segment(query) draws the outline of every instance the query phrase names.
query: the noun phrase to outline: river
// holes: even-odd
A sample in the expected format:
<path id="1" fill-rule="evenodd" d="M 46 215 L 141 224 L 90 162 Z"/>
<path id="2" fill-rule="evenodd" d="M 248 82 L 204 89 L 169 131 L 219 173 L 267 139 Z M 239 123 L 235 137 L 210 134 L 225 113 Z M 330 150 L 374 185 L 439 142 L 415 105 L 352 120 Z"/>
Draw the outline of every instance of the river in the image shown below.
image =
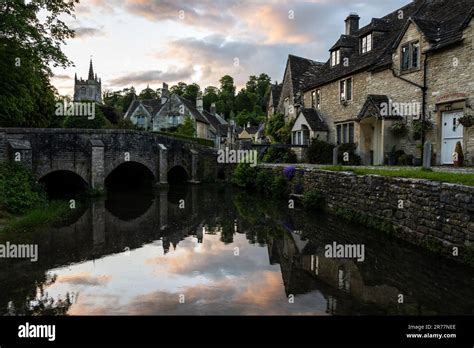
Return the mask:
<path id="1" fill-rule="evenodd" d="M 474 270 L 437 256 L 385 234 L 350 224 L 328 214 L 309 213 L 298 209 L 288 209 L 286 202 L 222 186 L 177 186 L 154 193 L 134 192 L 111 194 L 106 198 L 83 203 L 69 220 L 40 230 L 0 234 L 0 243 L 37 244 L 39 255 L 37 263 L 22 259 L 0 259 L 0 314 L 37 315 L 319 315 L 429 315 L 474 314 Z M 364 261 L 325 257 L 325 246 L 334 243 L 364 245 L 365 254 Z"/>

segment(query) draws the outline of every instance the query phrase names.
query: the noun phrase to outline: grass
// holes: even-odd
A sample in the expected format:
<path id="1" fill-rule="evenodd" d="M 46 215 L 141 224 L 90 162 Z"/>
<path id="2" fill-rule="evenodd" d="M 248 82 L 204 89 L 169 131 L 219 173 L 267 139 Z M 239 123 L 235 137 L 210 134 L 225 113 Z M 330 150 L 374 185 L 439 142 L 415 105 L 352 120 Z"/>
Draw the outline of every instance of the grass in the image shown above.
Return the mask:
<path id="1" fill-rule="evenodd" d="M 44 207 L 35 208 L 20 217 L 13 217 L 7 221 L 3 231 L 13 232 L 20 231 L 30 230 L 45 226 L 58 221 L 66 217 L 71 211 L 67 202 L 61 201 L 53 201 Z"/>
<path id="2" fill-rule="evenodd" d="M 358 175 L 377 175 L 391 177 L 407 178 L 420 179 L 424 179 L 439 182 L 458 184 L 469 186 L 474 186 L 474 174 L 464 173 L 458 173 L 436 172 L 428 170 L 424 170 L 419 168 L 407 169 L 409 168 L 403 168 L 395 170 L 385 169 L 359 168 L 355 167 L 333 166 L 325 166 L 321 169 L 333 171 L 345 171 L 352 172 Z"/>

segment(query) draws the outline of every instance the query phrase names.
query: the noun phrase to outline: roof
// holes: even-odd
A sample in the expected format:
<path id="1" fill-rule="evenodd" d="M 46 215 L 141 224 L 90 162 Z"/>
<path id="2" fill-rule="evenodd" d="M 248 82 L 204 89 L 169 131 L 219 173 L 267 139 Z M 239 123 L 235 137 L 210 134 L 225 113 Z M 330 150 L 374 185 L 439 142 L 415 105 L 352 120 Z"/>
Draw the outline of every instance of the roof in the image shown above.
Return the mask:
<path id="1" fill-rule="evenodd" d="M 206 119 L 213 128 L 214 126 L 214 129 L 218 130 L 219 126 L 226 123 L 225 120 L 224 120 L 216 114 L 215 115 L 205 110 L 204 110 L 202 114 Z"/>
<path id="2" fill-rule="evenodd" d="M 379 119 L 398 119 L 401 117 L 396 115 L 390 116 L 383 116 L 381 113 L 382 104 L 390 105 L 390 101 L 388 96 L 384 95 L 368 95 L 367 99 L 357 117 L 360 120 L 370 117 L 375 117 Z"/>
<path id="3" fill-rule="evenodd" d="M 190 101 L 178 95 L 177 94 L 178 99 L 183 103 L 190 112 L 192 115 L 196 120 L 197 121 L 204 123 L 209 124 L 209 122 L 197 109 L 193 102 Z"/>
<path id="4" fill-rule="evenodd" d="M 304 115 L 303 116 L 306 120 L 307 124 L 308 124 L 312 131 L 328 131 L 329 129 L 323 118 L 321 116 L 318 111 L 312 108 L 305 108 L 300 111 L 300 115 Z"/>
<path id="5" fill-rule="evenodd" d="M 139 100 L 135 99 L 131 104 L 126 114 L 126 117 L 129 118 L 135 111 L 138 107 L 140 105 L 142 105 L 150 114 L 152 116 L 156 115 L 156 114 L 161 108 L 161 100 L 157 99 L 155 99 Z"/>
<path id="6" fill-rule="evenodd" d="M 272 97 L 273 107 L 278 107 L 278 105 L 282 89 L 282 85 L 281 83 L 279 84 L 275 84 L 271 85 L 271 93 Z"/>
<path id="7" fill-rule="evenodd" d="M 365 69 L 370 71 L 389 67 L 392 63 L 392 53 L 409 24 L 414 22 L 432 44 L 432 50 L 439 49 L 456 42 L 462 40 L 463 31 L 472 16 L 474 5 L 474 0 L 421 0 L 414 1 L 399 9 L 381 18 L 372 19 L 371 23 L 361 28 L 352 35 L 342 35 L 332 48 L 346 47 L 353 48 L 349 54 L 350 62 L 349 66 L 345 66 L 342 63 L 334 67 L 330 66 L 329 59 L 308 82 L 305 86 L 305 90 L 323 85 L 346 76 Z M 360 37 L 374 31 L 379 32 L 373 43 L 373 47 L 370 52 L 362 54 L 359 49 Z M 399 19 L 400 10 L 403 14 L 404 20 Z"/>
<path id="8" fill-rule="evenodd" d="M 292 80 L 293 90 L 294 92 L 301 91 L 306 87 L 307 83 L 311 80 L 313 76 L 317 74 L 319 70 L 324 64 L 324 63 L 311 60 L 306 58 L 296 56 L 290 54 L 288 57 L 288 61 L 287 66 L 289 66 Z"/>
<path id="9" fill-rule="evenodd" d="M 257 126 L 252 126 L 242 129 L 242 132 L 245 131 L 250 135 L 253 135 L 257 133 L 258 132 L 258 128 L 260 127 Z"/>

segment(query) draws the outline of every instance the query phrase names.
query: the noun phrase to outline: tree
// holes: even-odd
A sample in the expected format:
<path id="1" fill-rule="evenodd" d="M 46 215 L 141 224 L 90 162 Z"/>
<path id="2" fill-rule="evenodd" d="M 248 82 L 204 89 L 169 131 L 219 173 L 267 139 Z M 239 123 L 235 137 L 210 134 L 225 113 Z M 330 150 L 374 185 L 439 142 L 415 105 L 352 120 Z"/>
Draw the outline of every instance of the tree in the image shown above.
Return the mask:
<path id="1" fill-rule="evenodd" d="M 187 84 L 183 82 L 179 82 L 177 85 L 173 85 L 170 89 L 170 92 L 176 94 L 180 96 L 183 96 L 185 92 L 187 85 Z"/>
<path id="2" fill-rule="evenodd" d="M 48 125 L 54 114 L 54 106 L 57 93 L 48 80 L 52 75 L 50 66 L 59 66 L 65 68 L 73 64 L 61 50 L 61 45 L 65 43 L 66 39 L 74 36 L 74 32 L 64 23 L 64 15 L 72 15 L 77 1 L 52 0 L 48 1 L 34 0 L 28 3 L 18 0 L 13 1 L 0 1 L 0 126 L 21 126 L 44 127 Z"/>
<path id="3" fill-rule="evenodd" d="M 203 98 L 203 105 L 205 110 L 210 111 L 210 108 L 212 103 L 217 103 L 219 99 L 218 95 L 219 91 L 216 87 L 212 86 L 209 86 L 205 88 Z"/>
<path id="4" fill-rule="evenodd" d="M 93 118 L 85 116 L 67 116 L 64 122 L 64 127 L 67 128 L 93 129 L 101 129 L 111 125 L 107 120 L 102 111 L 101 108 L 96 105 L 95 110 L 95 114 Z M 91 104 L 96 102 L 90 101 Z"/>
<path id="5" fill-rule="evenodd" d="M 192 118 L 188 115 L 187 117 L 186 115 L 184 122 L 178 128 L 176 132 L 178 134 L 185 136 L 191 137 L 195 137 L 196 132 L 194 122 Z"/>
<path id="6" fill-rule="evenodd" d="M 234 80 L 231 76 L 226 75 L 221 78 L 220 81 L 219 99 L 216 106 L 219 113 L 223 115 L 227 119 L 229 119 L 230 114 L 234 107 L 235 92 L 236 88 L 234 84 Z"/>
<path id="7" fill-rule="evenodd" d="M 190 101 L 195 104 L 196 102 L 197 97 L 200 90 L 200 86 L 198 84 L 194 83 L 191 84 L 186 86 L 182 95 L 184 98 Z"/>
<path id="8" fill-rule="evenodd" d="M 151 99 L 157 99 L 157 92 L 149 87 L 148 85 L 147 88 L 141 91 L 138 97 L 138 99 L 142 100 Z"/>

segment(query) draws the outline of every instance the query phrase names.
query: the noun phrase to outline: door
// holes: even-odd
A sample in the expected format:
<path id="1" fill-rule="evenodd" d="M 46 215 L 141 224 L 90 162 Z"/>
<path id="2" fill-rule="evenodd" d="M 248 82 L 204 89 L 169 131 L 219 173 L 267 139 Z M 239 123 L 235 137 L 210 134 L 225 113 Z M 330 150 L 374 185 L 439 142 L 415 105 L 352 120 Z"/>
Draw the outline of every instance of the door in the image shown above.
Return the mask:
<path id="1" fill-rule="evenodd" d="M 458 141 L 462 143 L 464 130 L 462 125 L 458 121 L 463 115 L 463 111 L 454 111 L 452 112 L 444 112 L 442 115 L 442 139 L 441 160 L 441 164 L 453 164 L 453 154 L 455 150 L 456 145 Z"/>

